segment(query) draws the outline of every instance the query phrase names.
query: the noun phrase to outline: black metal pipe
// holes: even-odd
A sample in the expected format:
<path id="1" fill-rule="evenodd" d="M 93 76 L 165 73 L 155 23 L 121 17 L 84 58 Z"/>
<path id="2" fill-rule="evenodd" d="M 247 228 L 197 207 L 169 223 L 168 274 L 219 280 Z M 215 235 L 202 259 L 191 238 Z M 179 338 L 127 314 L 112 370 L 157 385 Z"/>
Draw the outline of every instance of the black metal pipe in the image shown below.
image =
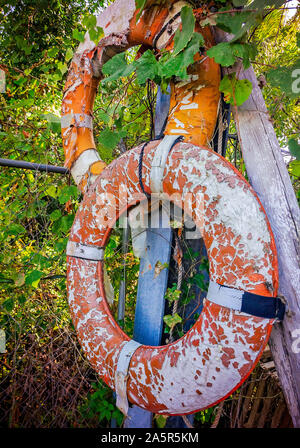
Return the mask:
<path id="1" fill-rule="evenodd" d="M 33 163 L 24 161 L 0 158 L 0 166 L 11 167 L 34 170 L 45 172 L 50 172 L 62 174 L 68 174 L 69 170 L 66 168 L 57 166 L 42 164 Z"/>

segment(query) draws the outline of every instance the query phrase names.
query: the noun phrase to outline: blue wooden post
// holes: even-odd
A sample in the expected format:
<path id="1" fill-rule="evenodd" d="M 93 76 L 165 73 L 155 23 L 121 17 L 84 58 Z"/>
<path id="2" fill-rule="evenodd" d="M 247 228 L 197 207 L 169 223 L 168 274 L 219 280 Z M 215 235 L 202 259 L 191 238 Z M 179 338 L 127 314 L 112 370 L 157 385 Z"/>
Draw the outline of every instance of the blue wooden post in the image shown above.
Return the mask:
<path id="1" fill-rule="evenodd" d="M 156 346 L 160 345 L 163 325 L 163 320 L 165 304 L 164 296 L 167 288 L 168 276 L 168 268 L 162 269 L 158 276 L 155 276 L 155 267 L 157 262 L 169 264 L 171 251 L 172 236 L 172 232 L 171 228 L 164 228 L 160 218 L 158 228 L 149 228 L 146 230 L 147 252 L 147 259 L 141 257 L 135 315 L 134 332 L 133 339 L 142 344 Z M 152 413 L 144 410 L 134 405 L 129 411 L 129 418 L 125 419 L 124 428 L 152 428 Z M 163 133 L 169 111 L 170 99 L 169 95 L 162 94 L 160 89 L 158 90 L 155 123 L 155 133 L 157 137 Z M 151 269 L 147 266 L 150 262 Z"/>
<path id="2" fill-rule="evenodd" d="M 160 213 L 155 228 L 152 222 L 150 228 L 146 230 L 147 252 L 147 258 L 141 258 L 140 263 L 140 270 L 135 313 L 134 334 L 133 339 L 143 344 L 156 346 L 160 344 L 162 332 L 164 311 L 165 305 L 164 298 L 167 287 L 168 277 L 168 268 L 164 268 L 157 277 L 155 274 L 155 267 L 158 262 L 162 264 L 169 264 L 171 251 L 172 235 L 172 231 L 170 227 L 166 228 L 163 224 L 162 217 Z M 162 94 L 160 89 L 158 89 L 155 122 L 155 132 L 156 136 L 161 135 L 164 129 L 169 110 L 170 100 L 170 95 Z M 151 290 L 151 305 L 150 307 L 149 294 Z M 150 261 L 151 269 L 148 267 Z"/>

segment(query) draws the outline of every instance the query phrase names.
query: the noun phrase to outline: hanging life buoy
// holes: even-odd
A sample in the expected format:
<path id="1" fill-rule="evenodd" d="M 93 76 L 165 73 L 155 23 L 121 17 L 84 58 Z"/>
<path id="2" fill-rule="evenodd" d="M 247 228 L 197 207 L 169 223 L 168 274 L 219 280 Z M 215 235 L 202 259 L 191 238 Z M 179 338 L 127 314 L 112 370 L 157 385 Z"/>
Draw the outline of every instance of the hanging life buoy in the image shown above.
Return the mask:
<path id="1" fill-rule="evenodd" d="M 67 248 L 67 260 L 68 298 L 73 321 L 81 344 L 91 364 L 107 384 L 117 392 L 117 404 L 126 415 L 128 408 L 128 401 L 152 412 L 173 415 L 181 415 L 195 412 L 218 403 L 239 387 L 253 369 L 265 347 L 275 320 L 283 318 L 284 306 L 276 296 L 278 285 L 277 258 L 274 240 L 266 215 L 254 191 L 237 170 L 222 157 L 206 147 L 212 136 L 216 120 L 219 97 L 218 85 L 220 74 L 218 64 L 202 55 L 190 70 L 190 82 L 185 84 L 176 79 L 172 86 L 171 110 L 163 140 L 150 143 L 130 150 L 103 170 L 104 165 L 97 155 L 92 138 L 91 118 L 96 85 L 101 77 L 101 65 L 109 56 L 138 43 L 153 46 L 171 44 L 168 24 L 172 23 L 172 37 L 180 24 L 180 10 L 187 2 L 174 2 L 172 9 L 156 5 L 153 11 L 146 11 L 136 24 L 135 1 L 117 0 L 98 18 L 98 22 L 108 34 L 94 50 L 89 47 L 90 43 L 86 42 L 74 59 L 69 74 L 63 104 L 63 134 L 67 163 L 76 181 L 86 193 L 75 218 Z M 195 222 L 202 234 L 208 254 L 210 269 L 210 285 L 201 314 L 192 329 L 182 338 L 166 346 L 152 347 L 142 345 L 130 339 L 115 322 L 107 302 L 104 285 L 104 250 L 115 222 L 124 213 L 153 192 L 183 208 Z M 204 30 L 207 45 L 212 42 L 211 31 L 207 26 Z M 148 27 L 148 19 L 156 14 L 157 19 Z M 179 135 L 183 135 L 184 141 L 175 143 Z M 88 182 L 96 179 L 87 189 Z"/>

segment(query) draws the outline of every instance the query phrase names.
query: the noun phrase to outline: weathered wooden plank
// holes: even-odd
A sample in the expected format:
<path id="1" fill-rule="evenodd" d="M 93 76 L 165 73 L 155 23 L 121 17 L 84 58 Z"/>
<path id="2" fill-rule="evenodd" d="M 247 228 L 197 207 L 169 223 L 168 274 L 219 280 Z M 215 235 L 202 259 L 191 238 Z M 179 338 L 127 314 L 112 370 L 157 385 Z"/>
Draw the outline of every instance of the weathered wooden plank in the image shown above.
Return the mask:
<path id="1" fill-rule="evenodd" d="M 282 323 L 275 324 L 270 339 L 270 346 L 280 380 L 293 422 L 295 426 L 300 427 L 300 354 L 292 349 L 295 336 L 295 330 L 300 330 L 300 280 L 299 257 L 300 251 L 299 242 L 300 212 L 290 178 L 281 153 L 281 149 L 266 107 L 265 102 L 254 71 L 252 67 L 245 71 L 241 70 L 239 78 L 248 78 L 253 83 L 253 91 L 248 101 L 233 111 L 244 160 L 249 180 L 266 210 L 275 239 L 278 253 L 279 275 L 279 292 L 287 299 L 289 312 Z M 223 33 L 217 33 L 217 41 L 223 41 L 229 38 Z"/>
<path id="2" fill-rule="evenodd" d="M 294 353 L 292 347 L 294 340 L 292 335 L 295 330 L 300 328 L 300 300 L 299 239 L 300 217 L 299 209 L 289 176 L 280 149 L 273 126 L 269 118 L 263 97 L 252 68 L 240 75 L 240 78 L 246 78 L 251 80 L 254 86 L 253 92 L 250 99 L 234 113 L 245 163 L 250 182 L 257 193 L 267 213 L 274 235 L 278 252 L 279 272 L 279 292 L 284 295 L 288 302 L 288 308 L 290 312 L 285 318 L 282 324 L 275 324 L 270 341 L 270 346 L 276 366 L 294 424 L 300 427 L 300 354 Z"/>
<path id="3" fill-rule="evenodd" d="M 169 263 L 171 248 L 171 237 L 172 233 L 171 228 L 161 228 L 151 229 L 147 229 L 147 258 L 142 258 L 140 262 L 140 268 L 136 307 L 135 313 L 134 332 L 133 339 L 145 345 L 156 346 L 160 344 L 163 325 L 164 306 L 165 302 L 164 298 L 167 286 L 168 276 L 168 268 L 163 268 L 157 277 L 155 273 L 155 267 L 158 262 L 162 264 Z M 152 414 L 135 406 L 129 410 L 129 419 L 126 420 L 124 427 L 129 428 L 148 428 L 152 427 Z M 151 268 L 147 267 L 150 262 Z"/>

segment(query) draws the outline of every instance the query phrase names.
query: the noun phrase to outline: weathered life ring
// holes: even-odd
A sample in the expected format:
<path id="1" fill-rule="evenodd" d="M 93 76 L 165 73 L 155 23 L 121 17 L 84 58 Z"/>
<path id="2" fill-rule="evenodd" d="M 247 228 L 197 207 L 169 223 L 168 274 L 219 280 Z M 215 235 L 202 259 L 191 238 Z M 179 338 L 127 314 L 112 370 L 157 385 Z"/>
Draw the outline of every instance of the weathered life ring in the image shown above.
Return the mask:
<path id="1" fill-rule="evenodd" d="M 278 285 L 277 258 L 274 240 L 266 215 L 254 191 L 237 170 L 221 156 L 204 146 L 212 136 L 219 96 L 218 91 L 219 67 L 207 58 L 197 69 L 197 76 L 190 86 L 173 86 L 173 113 L 167 126 L 167 135 L 179 134 L 187 128 L 187 140 L 175 145 L 164 161 L 159 195 L 168 199 L 179 198 L 182 202 L 189 195 L 189 213 L 196 223 L 202 213 L 204 218 L 202 232 L 210 264 L 210 287 L 201 314 L 192 329 L 182 338 L 166 346 L 151 347 L 138 344 L 127 336 L 115 322 L 105 298 L 103 271 L 104 265 L 104 250 L 114 223 L 124 211 L 146 198 L 140 187 L 140 173 L 145 192 L 151 194 L 151 177 L 153 159 L 160 142 L 154 141 L 145 146 L 132 149 L 104 169 L 93 184 L 88 188 L 75 218 L 67 248 L 68 294 L 70 309 L 79 340 L 91 364 L 107 384 L 117 391 L 120 407 L 126 415 L 128 398 L 130 402 L 155 413 L 177 415 L 192 413 L 218 403 L 240 386 L 255 366 L 268 340 L 274 320 L 283 315 L 282 305 L 276 297 Z M 81 146 L 88 128 L 85 113 L 92 113 L 95 73 L 100 77 L 100 70 L 89 50 L 74 61 L 70 72 L 63 106 L 65 114 L 72 114 L 73 126 L 63 129 L 63 136 L 68 140 L 66 146 L 67 165 L 71 167 L 77 164 L 74 176 L 84 189 L 88 173 L 94 175 L 93 164 L 103 167 L 100 160 L 81 158 L 91 147 L 91 139 Z M 208 109 L 208 118 L 204 113 L 205 130 L 204 137 L 187 126 L 196 117 L 186 114 L 193 109 L 184 108 L 180 111 L 181 119 L 174 115 L 183 99 L 184 105 L 197 104 L 198 113 Z M 130 19 L 125 28 L 124 48 L 128 48 L 128 36 L 133 36 L 135 31 L 134 12 L 131 3 L 125 2 Z M 156 6 L 160 22 L 154 37 L 170 19 L 168 11 Z M 211 107 L 201 105 L 201 93 L 209 99 Z M 149 35 L 142 15 L 140 33 Z M 105 37 L 109 49 L 116 35 Z M 139 173 L 140 154 L 143 149 L 143 171 Z M 119 15 L 123 1 L 119 0 L 111 7 L 118 7 Z M 126 195 L 120 195 L 120 185 L 126 186 Z M 144 43 L 140 35 L 130 42 Z M 100 41 L 100 63 L 104 52 Z M 176 119 L 185 125 L 178 129 Z M 82 169 L 77 167 L 80 159 L 84 165 Z M 186 98 L 188 87 L 193 94 Z M 199 89 L 198 79 L 205 85 Z M 198 194 L 202 195 L 201 205 L 197 198 Z M 184 88 L 184 96 L 177 94 Z"/>
<path id="2" fill-rule="evenodd" d="M 153 47 L 159 51 L 163 49 L 172 49 L 175 32 L 181 23 L 180 12 L 183 6 L 188 5 L 187 1 L 170 0 L 169 7 L 156 5 L 145 11 L 136 23 L 137 12 L 134 0 L 117 0 L 97 17 L 97 24 L 103 28 L 106 37 L 101 40 L 97 46 L 86 37 L 85 42 L 80 45 L 74 57 L 70 66 L 64 92 L 61 114 L 62 136 L 65 155 L 65 166 L 70 169 L 74 180 L 81 190 L 85 191 L 87 184 L 91 184 L 105 167 L 105 163 L 101 160 L 97 151 L 93 135 L 93 107 L 98 85 L 103 76 L 101 71 L 103 64 L 116 54 L 136 45 L 141 45 L 145 48 Z M 220 77 L 220 67 L 214 60 L 198 53 L 195 57 L 195 64 L 189 68 L 189 79 L 183 82 L 177 79 L 171 82 L 171 90 L 170 111 L 164 135 L 183 135 L 186 142 L 207 146 L 211 140 L 216 124 L 220 95 L 219 89 Z M 203 35 L 207 49 L 211 47 L 214 41 L 210 27 L 201 28 L 197 21 L 196 28 Z"/>

